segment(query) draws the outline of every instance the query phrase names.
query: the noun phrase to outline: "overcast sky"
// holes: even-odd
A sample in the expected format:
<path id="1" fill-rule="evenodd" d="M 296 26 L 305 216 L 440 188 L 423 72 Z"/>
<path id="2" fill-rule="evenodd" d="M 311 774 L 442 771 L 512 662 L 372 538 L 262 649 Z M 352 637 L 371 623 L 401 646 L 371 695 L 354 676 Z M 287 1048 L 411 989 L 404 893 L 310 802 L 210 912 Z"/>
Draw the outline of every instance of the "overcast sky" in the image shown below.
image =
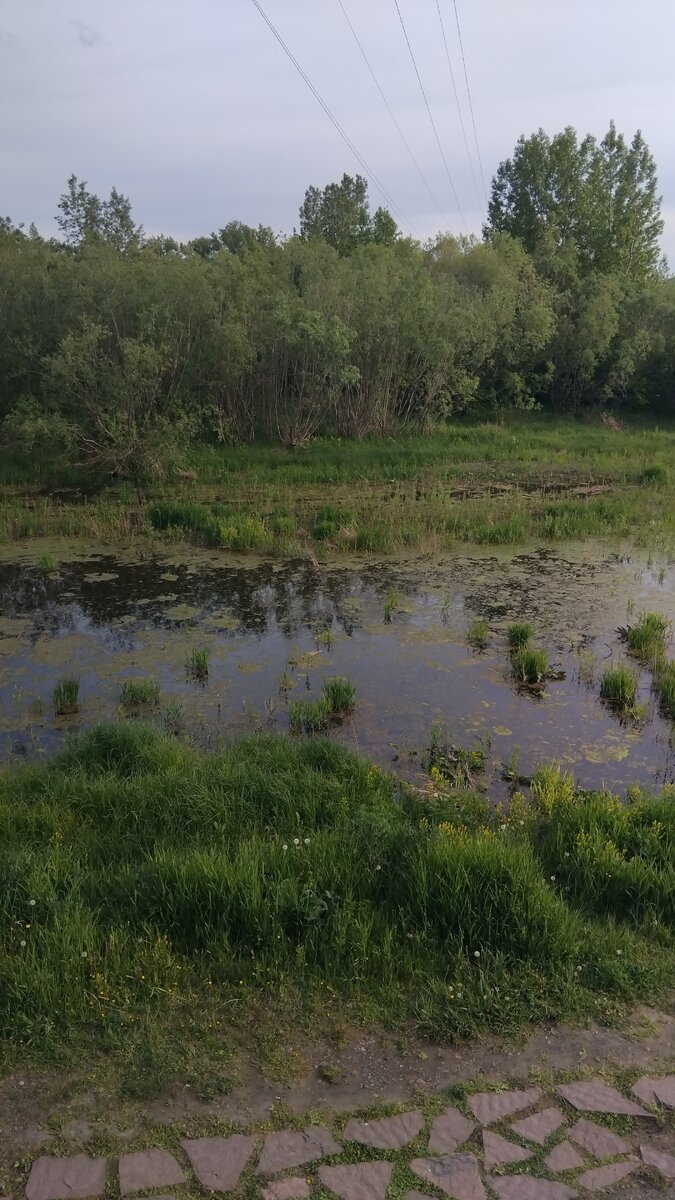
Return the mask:
<path id="1" fill-rule="evenodd" d="M 113 184 L 130 196 L 136 217 L 149 233 L 166 232 L 182 239 L 212 231 L 234 218 L 291 232 L 305 189 L 363 170 L 283 52 L 251 0 L 2 0 L 0 7 L 0 214 L 30 222 L 51 235 L 57 200 L 70 173 L 87 180 L 91 189 L 105 195 Z M 675 265 L 675 157 L 673 153 L 675 2 L 667 0 L 457 0 L 486 186 L 500 160 L 510 154 L 518 136 L 542 126 L 551 134 L 570 124 L 601 137 L 612 117 L 627 136 L 640 127 L 657 160 L 666 224 L 663 247 Z M 426 181 L 417 172 L 366 67 L 337 0 L 259 0 L 265 10 L 394 203 L 404 230 L 424 237 L 439 229 L 464 230 L 411 62 L 393 0 L 341 0 Z M 398 0 L 467 227 L 478 233 L 485 213 L 452 2 L 439 0 L 478 185 L 474 187 L 445 55 L 436 0 Z M 371 177 L 372 206 L 384 202 Z"/>

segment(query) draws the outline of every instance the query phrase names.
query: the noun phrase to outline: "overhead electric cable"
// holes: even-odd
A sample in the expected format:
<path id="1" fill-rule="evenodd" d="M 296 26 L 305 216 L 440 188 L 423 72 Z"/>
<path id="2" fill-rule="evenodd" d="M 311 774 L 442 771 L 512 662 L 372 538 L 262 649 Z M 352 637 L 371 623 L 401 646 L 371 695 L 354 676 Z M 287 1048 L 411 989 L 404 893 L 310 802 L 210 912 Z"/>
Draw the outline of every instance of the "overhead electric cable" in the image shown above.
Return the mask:
<path id="1" fill-rule="evenodd" d="M 376 175 L 370 168 L 339 121 L 334 115 L 278 31 L 258 0 L 252 0 L 252 2 L 275 37 L 307 85 L 318 102 L 365 172 L 375 184 L 389 207 L 410 230 L 410 224 L 397 207 Z"/>
<path id="2" fill-rule="evenodd" d="M 342 0 L 336 0 L 340 8 L 382 100 L 409 156 L 433 203 L 442 216 L 444 212 L 419 164 L 382 88 L 360 39 L 345 8 Z"/>
<path id="3" fill-rule="evenodd" d="M 453 91 L 466 152 L 474 188 L 479 205 L 482 209 L 483 202 L 480 195 L 474 169 L 466 131 L 449 50 L 447 38 L 441 9 L 440 0 L 436 0 L 436 4 L 450 76 Z"/>
<path id="4" fill-rule="evenodd" d="M 488 203 L 488 197 L 479 145 L 476 125 L 465 57 L 457 5 L 457 0 L 453 0 L 454 10 L 464 75 L 475 143 L 484 196 L 486 204 Z"/>
<path id="5" fill-rule="evenodd" d="M 421 77 L 399 5 L 398 0 L 394 0 L 396 9 L 416 75 L 436 141 L 445 169 L 457 209 L 466 228 L 466 222 L 457 194 L 433 116 L 422 81 Z"/>

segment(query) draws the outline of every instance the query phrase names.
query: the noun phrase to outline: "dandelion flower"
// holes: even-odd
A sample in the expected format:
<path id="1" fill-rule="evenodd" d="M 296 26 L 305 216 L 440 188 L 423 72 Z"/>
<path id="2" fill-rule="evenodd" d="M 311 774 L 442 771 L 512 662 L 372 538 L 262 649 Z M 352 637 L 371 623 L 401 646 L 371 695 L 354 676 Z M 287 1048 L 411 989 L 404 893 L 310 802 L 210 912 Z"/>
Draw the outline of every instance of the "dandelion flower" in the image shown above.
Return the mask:
<path id="1" fill-rule="evenodd" d="M 474 956 L 475 958 L 479 958 L 480 956 L 480 951 L 476 950 L 475 952 L 474 950 Z"/>
<path id="2" fill-rule="evenodd" d="M 83 958 L 87 958 L 87 952 L 86 950 L 81 952 L 81 957 Z"/>
<path id="3" fill-rule="evenodd" d="M 295 838 L 294 841 L 294 845 L 298 846 L 300 844 L 300 840 L 299 838 Z"/>
<path id="4" fill-rule="evenodd" d="M 381 865 L 377 865 L 375 868 L 375 869 L 377 872 L 381 871 Z"/>
<path id="5" fill-rule="evenodd" d="M 617 948 L 616 953 L 619 956 L 623 955 L 622 954 L 622 950 Z"/>
<path id="6" fill-rule="evenodd" d="M 33 899 L 29 900 L 29 906 L 34 906 L 36 905 L 36 901 Z"/>
<path id="7" fill-rule="evenodd" d="M 556 877 L 555 875 L 551 875 L 550 878 L 551 882 L 555 882 Z"/>
<path id="8" fill-rule="evenodd" d="M 310 844 L 310 840 L 309 838 L 305 838 L 304 841 L 305 845 L 309 845 Z"/>
<path id="9" fill-rule="evenodd" d="M 27 943 L 26 944 L 26 940 L 22 939 L 20 943 L 21 948 L 22 947 L 25 947 Z"/>
<path id="10" fill-rule="evenodd" d="M 283 851 L 287 851 L 288 847 L 288 845 L 287 844 L 283 844 L 282 849 Z"/>
<path id="11" fill-rule="evenodd" d="M 564 852 L 564 857 L 567 858 L 571 857 L 570 856 L 569 852 L 567 851 Z"/>

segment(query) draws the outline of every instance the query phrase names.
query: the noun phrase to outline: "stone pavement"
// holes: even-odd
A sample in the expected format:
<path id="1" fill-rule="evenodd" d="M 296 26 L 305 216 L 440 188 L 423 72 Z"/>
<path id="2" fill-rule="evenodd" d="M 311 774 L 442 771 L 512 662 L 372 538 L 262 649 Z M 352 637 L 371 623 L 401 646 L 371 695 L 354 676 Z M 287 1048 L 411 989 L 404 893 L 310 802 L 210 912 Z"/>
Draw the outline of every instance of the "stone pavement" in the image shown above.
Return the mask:
<path id="1" fill-rule="evenodd" d="M 25 1185 L 26 1200 L 83 1200 L 100 1197 L 154 1195 L 155 1200 L 180 1200 L 181 1194 L 244 1192 L 268 1200 L 301 1200 L 321 1194 L 342 1200 L 387 1200 L 389 1194 L 409 1200 L 494 1200 L 569 1200 L 621 1187 L 620 1196 L 675 1195 L 675 1076 L 660 1078 L 641 1077 L 624 1093 L 598 1079 L 559 1084 L 547 1094 L 540 1088 L 469 1093 L 463 1111 L 451 1104 L 428 1120 L 421 1108 L 374 1119 L 352 1118 L 336 1129 L 319 1125 L 262 1133 L 242 1133 L 181 1139 L 171 1154 L 165 1147 L 149 1147 L 111 1159 L 80 1154 L 68 1157 L 40 1156 L 30 1167 Z M 632 1191 L 626 1193 L 624 1182 L 630 1178 Z"/>

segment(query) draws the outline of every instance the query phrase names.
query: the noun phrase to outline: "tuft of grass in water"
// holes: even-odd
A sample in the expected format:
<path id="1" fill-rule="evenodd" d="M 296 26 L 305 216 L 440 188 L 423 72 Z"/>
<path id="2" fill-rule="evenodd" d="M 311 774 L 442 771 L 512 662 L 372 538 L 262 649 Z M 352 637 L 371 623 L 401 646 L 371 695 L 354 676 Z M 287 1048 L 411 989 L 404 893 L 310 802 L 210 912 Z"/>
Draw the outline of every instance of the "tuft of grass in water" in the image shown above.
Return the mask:
<path id="1" fill-rule="evenodd" d="M 534 632 L 533 626 L 529 623 L 525 622 L 515 622 L 510 624 L 507 631 L 507 635 L 509 646 L 514 649 L 518 649 L 527 645 L 530 641 Z"/>
<path id="2" fill-rule="evenodd" d="M 600 696 L 608 705 L 623 713 L 627 713 L 635 707 L 639 676 L 637 670 L 625 664 L 619 664 L 604 671 L 600 685 Z"/>
<path id="3" fill-rule="evenodd" d="M 74 677 L 63 677 L 55 686 L 52 694 L 54 711 L 57 716 L 72 714 L 78 710 L 79 680 Z"/>
<path id="4" fill-rule="evenodd" d="M 209 653 L 207 649 L 199 649 L 193 648 L 189 656 L 186 661 L 186 667 L 189 674 L 198 681 L 203 682 L 208 678 L 209 672 Z"/>
<path id="5" fill-rule="evenodd" d="M 675 721 L 675 662 L 661 659 L 655 664 L 653 679 L 654 688 L 658 696 L 661 710 L 665 716 Z"/>
<path id="6" fill-rule="evenodd" d="M 511 657 L 511 667 L 514 678 L 523 684 L 534 685 L 541 684 L 546 678 L 550 668 L 549 657 L 547 651 L 541 648 L 525 645 L 516 650 Z"/>
<path id="7" fill-rule="evenodd" d="M 399 611 L 402 600 L 400 593 L 395 590 L 390 590 L 385 598 L 384 607 L 384 623 L 391 623 L 392 616 Z"/>
<path id="8" fill-rule="evenodd" d="M 160 686 L 158 681 L 151 679 L 140 678 L 124 680 L 121 688 L 120 699 L 122 705 L 126 707 L 141 705 L 155 705 L 159 704 Z"/>
<path id="9" fill-rule="evenodd" d="M 487 623 L 483 618 L 477 618 L 471 624 L 468 631 L 467 638 L 468 643 L 474 650 L 484 650 L 487 645 L 489 631 Z"/>
<path id="10" fill-rule="evenodd" d="M 424 793 L 398 786 L 382 771 L 329 740 L 253 735 L 208 755 L 162 733 L 146 721 L 101 726 L 73 739 L 55 759 L 0 771 L 0 833 L 4 882 L 0 894 L 0 1033 L 22 1053 L 98 1038 L 108 1045 L 127 1045 L 137 1029 L 162 1032 L 176 1027 L 176 1015 L 189 1010 L 195 1037 L 205 1031 L 210 1016 L 274 1005 L 292 989 L 298 996 L 296 1015 L 320 1003 L 404 1030 L 413 1018 L 424 1035 L 454 1040 L 488 1030 L 505 1033 L 544 1019 L 618 1018 L 627 1003 L 658 1001 L 675 984 L 675 806 L 670 792 L 657 799 L 634 789 L 623 801 L 605 792 L 577 792 L 572 777 L 547 767 L 536 772 L 528 797 L 516 791 L 509 806 L 496 812 L 470 789 L 437 786 Z"/>
<path id="11" fill-rule="evenodd" d="M 487 747 L 482 742 L 472 749 L 465 749 L 452 743 L 443 727 L 435 724 L 432 727 L 428 755 L 430 774 L 437 785 L 441 782 L 454 788 L 472 788 L 476 786 L 478 778 L 484 771 L 487 760 Z"/>
<path id="12" fill-rule="evenodd" d="M 164 727 L 167 733 L 176 736 L 182 731 L 183 725 L 183 703 L 179 700 L 175 700 L 168 703 L 163 713 L 163 721 Z"/>
<path id="13" fill-rule="evenodd" d="M 332 647 L 334 640 L 334 634 L 331 627 L 325 627 L 317 630 L 315 634 L 315 640 L 317 644 L 324 645 L 329 649 Z"/>
<path id="14" fill-rule="evenodd" d="M 289 706 L 289 723 L 292 731 L 312 734 L 325 731 L 331 720 L 339 718 L 353 709 L 356 697 L 356 688 L 346 676 L 337 676 L 325 680 L 320 697 L 316 700 L 290 701 Z"/>
<path id="15" fill-rule="evenodd" d="M 50 552 L 44 552 L 39 555 L 37 561 L 39 568 L 47 572 L 53 572 L 56 568 L 56 561 L 53 554 Z"/>
<path id="16" fill-rule="evenodd" d="M 670 628 L 670 623 L 667 618 L 660 614 L 653 612 L 643 612 L 636 623 L 627 627 L 622 633 L 625 639 L 629 651 L 642 660 L 654 659 L 665 653 L 665 646 L 666 636 Z"/>

